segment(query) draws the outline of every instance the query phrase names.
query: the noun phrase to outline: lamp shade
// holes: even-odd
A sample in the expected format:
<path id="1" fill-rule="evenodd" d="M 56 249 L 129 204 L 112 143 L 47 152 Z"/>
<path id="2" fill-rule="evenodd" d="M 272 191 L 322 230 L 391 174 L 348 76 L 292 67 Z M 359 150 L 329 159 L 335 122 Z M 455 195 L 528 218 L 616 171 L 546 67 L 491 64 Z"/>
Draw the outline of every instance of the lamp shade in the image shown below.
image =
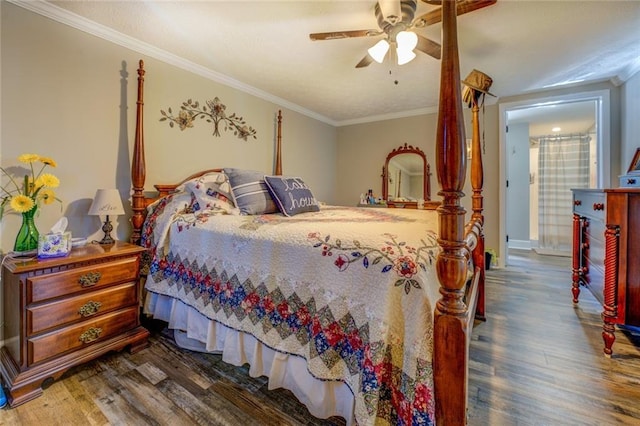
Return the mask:
<path id="1" fill-rule="evenodd" d="M 381 40 L 372 47 L 367 50 L 369 54 L 376 62 L 381 63 L 383 62 L 386 54 L 390 47 L 389 43 L 385 40 Z"/>
<path id="2" fill-rule="evenodd" d="M 98 189 L 88 212 L 89 215 L 122 215 L 125 213 L 119 191 L 116 189 Z"/>

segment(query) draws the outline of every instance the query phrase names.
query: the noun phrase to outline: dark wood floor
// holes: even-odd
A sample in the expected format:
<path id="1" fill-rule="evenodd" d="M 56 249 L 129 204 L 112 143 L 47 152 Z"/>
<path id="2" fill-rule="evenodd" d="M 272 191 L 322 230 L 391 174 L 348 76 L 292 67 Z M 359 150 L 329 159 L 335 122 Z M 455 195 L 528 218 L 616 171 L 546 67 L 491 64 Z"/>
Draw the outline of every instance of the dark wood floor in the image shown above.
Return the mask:
<path id="1" fill-rule="evenodd" d="M 600 306 L 589 292 L 583 290 L 579 307 L 571 304 L 569 259 L 514 252 L 509 268 L 488 270 L 487 297 L 487 322 L 478 324 L 474 330 L 470 353 L 469 425 L 640 425 L 640 334 L 618 331 L 612 359 L 602 356 Z M 323 425 L 343 423 L 314 419 L 286 390 L 266 391 L 266 378 L 250 379 L 246 369 L 231 367 L 221 362 L 219 356 L 194 353 L 177 349 L 165 332 L 154 331 L 150 347 L 133 355 L 126 353 L 111 354 L 72 370 L 46 390 L 42 396 L 17 408 L 0 410 L 0 425 Z"/>

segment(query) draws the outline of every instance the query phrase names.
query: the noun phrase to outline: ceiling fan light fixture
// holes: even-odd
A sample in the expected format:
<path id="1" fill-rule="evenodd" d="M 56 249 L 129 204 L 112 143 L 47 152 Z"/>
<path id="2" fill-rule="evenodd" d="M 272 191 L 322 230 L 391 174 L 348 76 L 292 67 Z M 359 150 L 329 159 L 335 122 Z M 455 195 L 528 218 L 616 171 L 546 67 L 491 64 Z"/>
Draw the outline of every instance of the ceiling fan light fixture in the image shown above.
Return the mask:
<path id="1" fill-rule="evenodd" d="M 386 40 L 381 40 L 372 47 L 367 50 L 369 54 L 376 62 L 381 63 L 383 62 L 387 52 L 388 52 L 390 45 Z"/>
<path id="2" fill-rule="evenodd" d="M 399 48 L 396 50 L 397 54 L 397 61 L 398 65 L 403 65 L 409 62 L 415 58 L 416 54 L 411 50 L 407 50 Z"/>
<path id="3" fill-rule="evenodd" d="M 416 33 L 409 31 L 401 31 L 396 35 L 396 39 L 398 50 L 404 50 L 411 51 L 416 48 L 418 41 L 418 37 Z"/>

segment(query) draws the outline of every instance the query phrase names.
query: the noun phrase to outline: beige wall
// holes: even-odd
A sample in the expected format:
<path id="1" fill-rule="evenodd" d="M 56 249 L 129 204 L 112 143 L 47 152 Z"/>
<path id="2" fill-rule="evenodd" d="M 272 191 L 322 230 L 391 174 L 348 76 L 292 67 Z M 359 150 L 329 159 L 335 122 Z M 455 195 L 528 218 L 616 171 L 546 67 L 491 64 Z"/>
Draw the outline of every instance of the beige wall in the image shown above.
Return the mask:
<path id="1" fill-rule="evenodd" d="M 436 170 L 435 145 L 437 113 L 341 127 L 338 130 L 337 172 L 338 184 L 336 191 L 336 199 L 339 204 L 354 205 L 358 203 L 359 194 L 371 187 L 378 197 L 382 190 L 382 168 L 389 152 L 405 143 L 418 147 L 424 151 L 431 166 L 431 192 L 433 200 L 439 200 L 438 192 L 440 188 Z M 498 156 L 498 105 L 484 107 L 480 114 L 481 134 L 484 129 L 484 142 L 485 152 L 483 158 L 485 176 L 484 181 L 484 202 L 486 225 L 486 247 L 498 248 L 498 223 L 499 217 L 498 186 L 499 170 L 497 166 Z M 468 165 L 463 205 L 469 217 L 471 211 L 470 166 Z M 471 138 L 471 116 L 469 108 L 464 108 L 466 138 Z"/>
<path id="2" fill-rule="evenodd" d="M 621 149 L 621 173 L 626 173 L 631 162 L 638 148 L 640 148 L 640 72 L 638 72 L 621 87 L 621 138 L 622 142 Z"/>
<path id="3" fill-rule="evenodd" d="M 336 198 L 339 205 L 356 205 L 359 199 L 359 195 L 369 189 L 373 189 L 376 198 L 382 195 L 382 170 L 388 153 L 405 144 L 420 148 L 424 151 L 434 174 L 435 170 L 435 155 L 436 115 L 432 114 L 346 126 L 338 128 L 338 143 L 337 166 L 338 186 L 336 190 Z M 435 187 L 436 176 L 432 174 L 432 195 Z"/>
<path id="4" fill-rule="evenodd" d="M 610 97 L 610 130 L 611 182 L 617 185 L 619 175 L 624 173 L 640 143 L 636 135 L 640 134 L 640 81 L 639 72 L 620 87 L 608 82 L 604 82 L 538 92 L 517 96 L 500 98 L 498 104 L 488 105 L 480 113 L 481 134 L 484 130 L 485 148 L 483 159 L 485 176 L 484 181 L 484 208 L 486 224 L 485 229 L 486 247 L 495 249 L 499 257 L 500 237 L 499 230 L 500 220 L 499 131 L 499 106 L 504 103 L 512 103 L 579 93 L 607 90 Z M 431 191 L 433 200 L 439 199 L 437 193 L 439 189 L 435 165 L 435 142 L 437 113 L 348 126 L 338 128 L 337 168 L 338 184 L 336 198 L 339 204 L 353 205 L 357 203 L 359 194 L 369 188 L 373 188 L 377 195 L 381 193 L 381 175 L 386 155 L 393 149 L 405 143 L 417 146 L 424 151 L 432 168 Z M 466 137 L 471 138 L 470 110 L 464 107 Z M 466 178 L 465 194 L 471 195 L 469 177 Z M 462 204 L 470 213 L 470 198 L 466 197 Z"/>
<path id="5" fill-rule="evenodd" d="M 26 151 L 52 156 L 60 165 L 55 171 L 62 181 L 59 194 L 64 201 L 62 213 L 58 206 L 46 206 L 38 220 L 39 229 L 46 230 L 63 214 L 69 216 L 73 234 L 95 238 L 101 237 L 98 219 L 85 215 L 97 187 L 117 187 L 126 201 L 130 185 L 129 162 L 134 138 L 137 61 L 143 58 L 147 64 L 146 93 L 147 188 L 151 189 L 153 183 L 174 181 L 195 170 L 209 167 L 232 166 L 259 169 L 268 173 L 272 168 L 275 136 L 275 116 L 280 106 L 71 28 L 8 3 L 1 2 L 2 103 L 0 150 L 2 165 L 15 165 L 15 157 Z M 283 107 L 283 165 L 285 173 L 303 177 L 322 201 L 335 204 L 356 205 L 360 193 L 370 188 L 380 195 L 382 166 L 388 152 L 404 143 L 421 147 L 432 166 L 432 198 L 437 199 L 438 185 L 435 167 L 435 141 L 437 113 L 335 128 Z M 627 167 L 638 145 L 640 92 L 640 75 L 636 75 L 620 87 L 602 83 L 499 99 L 503 103 L 590 90 L 611 90 L 611 175 L 616 176 Z M 188 98 L 201 101 L 219 96 L 229 112 L 236 112 L 258 131 L 258 140 L 240 141 L 227 131 L 218 139 L 211 135 L 212 129 L 202 122 L 183 132 L 158 121 L 160 109 L 176 108 Z M 498 105 L 487 105 L 480 118 L 485 137 L 485 206 L 487 247 L 498 247 L 499 201 Z M 17 217 L 6 217 L 0 225 L 1 249 L 10 250 L 19 224 Z M 128 217 L 118 218 L 117 236 L 125 240 L 129 233 Z M 465 108 L 467 138 L 471 136 L 469 110 Z M 468 211 L 471 205 L 467 198 L 464 203 Z M 468 178 L 466 194 L 470 194 Z"/>
<path id="6" fill-rule="evenodd" d="M 17 165 L 16 156 L 26 152 L 49 156 L 57 160 L 58 168 L 50 170 L 62 180 L 58 193 L 64 204 L 43 207 L 36 222 L 40 231 L 46 231 L 63 215 L 67 215 L 73 235 L 97 239 L 102 237 L 99 218 L 86 216 L 97 188 L 118 188 L 127 208 L 130 185 L 130 159 L 134 140 L 138 60 L 144 59 L 147 71 L 145 89 L 145 126 L 147 171 L 146 188 L 152 191 L 154 183 L 172 183 L 199 169 L 215 167 L 244 167 L 271 173 L 273 169 L 277 110 L 283 109 L 283 169 L 285 174 L 302 176 L 320 200 L 333 203 L 336 155 L 336 131 L 334 127 L 235 89 L 220 84 L 64 25 L 6 2 L 1 2 L 1 48 L 2 126 L 0 136 L 1 165 L 7 166 Z M 202 102 L 217 96 L 226 105 L 228 113 L 235 112 L 257 131 L 257 139 L 244 141 L 221 129 L 221 137 L 212 136 L 213 128 L 203 120 L 184 132 L 159 121 L 160 111 L 171 107 L 175 111 L 189 98 Z M 0 222 L 1 246 L 4 252 L 11 250 L 20 221 L 17 215 L 9 215 Z M 129 215 L 117 218 L 115 233 L 119 239 L 127 239 L 130 232 Z"/>

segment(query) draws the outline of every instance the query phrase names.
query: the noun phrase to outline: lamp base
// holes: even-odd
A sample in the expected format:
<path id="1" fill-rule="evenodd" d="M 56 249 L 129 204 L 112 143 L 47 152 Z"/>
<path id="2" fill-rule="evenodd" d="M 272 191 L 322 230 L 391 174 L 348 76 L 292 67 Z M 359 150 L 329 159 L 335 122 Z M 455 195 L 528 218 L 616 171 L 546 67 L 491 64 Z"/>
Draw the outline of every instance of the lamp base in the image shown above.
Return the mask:
<path id="1" fill-rule="evenodd" d="M 109 218 L 108 214 L 104 223 L 102 227 L 102 229 L 105 234 L 105 235 L 102 240 L 101 239 L 98 243 L 102 245 L 107 245 L 114 244 L 115 240 L 112 238 L 110 234 L 113 229 L 113 227 L 109 219 Z"/>
<path id="2" fill-rule="evenodd" d="M 104 245 L 109 245 L 114 244 L 116 240 L 115 240 L 109 235 L 105 235 L 105 236 L 102 240 L 98 241 L 99 244 Z"/>

